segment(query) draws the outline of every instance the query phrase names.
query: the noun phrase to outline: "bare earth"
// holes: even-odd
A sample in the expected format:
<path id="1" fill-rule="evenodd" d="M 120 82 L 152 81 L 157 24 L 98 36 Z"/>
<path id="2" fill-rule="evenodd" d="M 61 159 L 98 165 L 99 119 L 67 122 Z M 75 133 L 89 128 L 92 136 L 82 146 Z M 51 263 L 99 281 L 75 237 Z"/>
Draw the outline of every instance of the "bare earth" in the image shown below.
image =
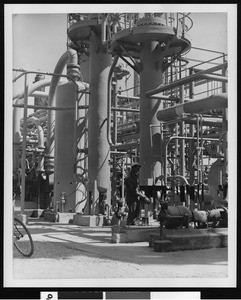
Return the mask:
<path id="1" fill-rule="evenodd" d="M 227 248 L 217 248 L 189 251 L 182 251 L 159 253 L 150 248 L 148 242 L 144 242 L 123 244 L 115 244 L 111 243 L 111 227 L 91 228 L 68 224 L 62 224 L 36 220 L 30 220 L 28 225 L 34 241 L 35 251 L 32 257 L 26 258 L 19 253 L 14 248 L 13 271 L 13 279 L 72 279 L 97 278 L 224 278 L 228 276 Z"/>

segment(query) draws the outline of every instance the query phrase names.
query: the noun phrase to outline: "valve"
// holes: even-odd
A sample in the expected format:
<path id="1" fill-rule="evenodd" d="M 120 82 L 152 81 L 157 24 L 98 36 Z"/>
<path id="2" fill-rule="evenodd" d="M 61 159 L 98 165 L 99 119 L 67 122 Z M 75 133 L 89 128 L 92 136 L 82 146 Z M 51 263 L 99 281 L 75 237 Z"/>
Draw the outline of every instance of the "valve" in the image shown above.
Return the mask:
<path id="1" fill-rule="evenodd" d="M 64 206 L 66 202 L 66 196 L 65 192 L 61 192 L 60 195 L 60 200 L 62 207 L 62 212 L 64 212 Z"/>

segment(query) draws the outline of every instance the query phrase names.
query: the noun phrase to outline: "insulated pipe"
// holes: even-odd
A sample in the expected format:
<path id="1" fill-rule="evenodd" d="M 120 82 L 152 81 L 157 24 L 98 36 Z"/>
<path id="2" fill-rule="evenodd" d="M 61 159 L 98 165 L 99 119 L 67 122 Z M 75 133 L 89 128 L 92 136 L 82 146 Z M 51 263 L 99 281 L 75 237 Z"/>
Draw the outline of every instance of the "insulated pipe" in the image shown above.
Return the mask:
<path id="1" fill-rule="evenodd" d="M 156 115 L 158 120 L 161 121 L 166 121 L 166 120 L 175 118 L 180 117 L 184 114 L 187 113 L 200 113 L 198 114 L 211 110 L 223 108 L 227 108 L 227 93 L 220 93 L 222 94 L 213 95 L 209 97 L 191 101 L 178 105 L 158 111 Z"/>
<path id="2" fill-rule="evenodd" d="M 71 66 L 78 67 L 78 58 L 76 50 L 68 49 L 60 58 L 54 70 L 54 74 L 62 74 L 64 68 L 68 61 Z M 49 157 L 54 157 L 54 140 L 55 118 L 55 111 L 48 110 L 47 129 L 47 155 L 49 155 Z M 56 106 L 55 92 L 60 80 L 60 76 L 56 75 L 54 75 L 52 78 L 50 85 L 48 101 L 48 106 Z M 52 184 L 54 179 L 52 174 L 50 177 L 49 175 L 49 183 Z"/>
<path id="3" fill-rule="evenodd" d="M 50 79 L 46 80 L 41 80 L 34 83 L 29 87 L 28 88 L 28 96 L 33 95 L 31 94 L 39 89 L 50 85 L 51 81 Z M 16 94 L 13 96 L 13 100 L 15 100 L 17 98 L 21 99 L 24 98 L 24 90 L 23 92 Z"/>
<path id="4" fill-rule="evenodd" d="M 28 96 L 30 97 L 35 97 L 44 98 L 48 98 L 48 93 L 43 91 L 37 91 L 33 92 L 33 93 Z M 38 105 L 37 103 L 36 105 Z"/>
<path id="5" fill-rule="evenodd" d="M 228 78 L 226 77 L 215 75 L 204 74 L 200 72 L 176 81 L 175 81 L 170 84 L 166 85 L 162 85 L 152 90 L 148 90 L 150 91 L 146 92 L 146 96 L 149 97 L 158 93 L 164 92 L 164 91 L 173 89 L 181 85 L 187 84 L 193 81 L 195 81 L 203 79 L 211 80 L 215 81 L 228 82 Z"/>

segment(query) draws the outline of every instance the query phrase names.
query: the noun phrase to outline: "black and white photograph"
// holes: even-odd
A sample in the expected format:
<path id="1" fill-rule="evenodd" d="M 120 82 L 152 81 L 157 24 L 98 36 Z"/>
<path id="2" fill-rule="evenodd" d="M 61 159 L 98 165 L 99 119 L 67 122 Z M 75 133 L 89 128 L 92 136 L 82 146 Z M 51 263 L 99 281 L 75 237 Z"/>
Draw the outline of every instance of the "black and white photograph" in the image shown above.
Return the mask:
<path id="1" fill-rule="evenodd" d="M 3 287 L 8 288 L 44 288 L 41 299 L 50 299 L 46 288 L 53 292 L 52 300 L 61 288 L 109 288 L 149 290 L 148 299 L 158 299 L 157 288 L 197 288 L 190 298 L 185 294 L 166 299 L 200 299 L 199 290 L 203 288 L 237 288 L 237 46 L 237 4 L 135 4 L 5 4 L 5 24 L 4 149 L 4 276 Z M 107 291 L 104 299 L 113 299 Z"/>

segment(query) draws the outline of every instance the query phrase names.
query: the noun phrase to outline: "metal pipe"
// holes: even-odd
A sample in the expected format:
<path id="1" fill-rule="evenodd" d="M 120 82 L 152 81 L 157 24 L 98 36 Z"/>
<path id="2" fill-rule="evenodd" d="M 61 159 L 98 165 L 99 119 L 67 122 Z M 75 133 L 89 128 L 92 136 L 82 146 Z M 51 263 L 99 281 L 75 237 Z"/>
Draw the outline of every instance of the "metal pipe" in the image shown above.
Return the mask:
<path id="1" fill-rule="evenodd" d="M 200 113 L 215 109 L 224 108 L 228 107 L 227 106 L 227 93 L 223 93 L 219 94 L 216 94 L 209 97 L 191 101 L 173 107 L 167 108 L 157 112 L 156 116 L 159 121 L 163 121 L 179 117 L 186 113 Z"/>
<path id="2" fill-rule="evenodd" d="M 178 102 L 179 100 L 179 98 L 174 96 L 157 95 L 156 95 L 154 96 L 150 96 L 149 98 L 164 100 L 169 101 L 173 101 Z M 139 101 L 140 99 L 140 97 L 134 96 L 130 96 L 126 97 L 128 96 L 117 95 L 117 98 L 122 99 L 136 100 Z"/>
<path id="3" fill-rule="evenodd" d="M 139 102 L 140 98 L 141 97 L 134 96 L 130 96 L 126 97 L 128 96 L 116 95 L 117 98 L 122 99 L 134 100 L 138 100 Z"/>
<path id="4" fill-rule="evenodd" d="M 133 109 L 125 108 L 115 107 L 111 107 L 111 110 L 114 111 L 122 111 L 129 112 L 138 113 L 141 111 L 138 109 Z"/>
<path id="5" fill-rule="evenodd" d="M 186 175 L 185 174 L 185 158 L 184 141 L 182 140 L 180 140 L 180 171 L 182 176 Z M 184 85 L 181 85 L 179 88 L 180 102 L 183 103 L 184 103 Z M 182 121 L 179 126 L 180 126 L 180 135 L 183 136 L 184 134 L 184 122 Z M 181 76 L 181 61 L 179 61 L 179 76 L 180 80 L 182 79 Z"/>
<path id="6" fill-rule="evenodd" d="M 190 176 L 189 178 L 190 184 L 194 184 L 195 178 L 194 161 L 194 157 L 193 153 L 194 149 L 194 143 L 195 142 L 191 141 L 189 143 L 189 164 Z M 189 85 L 189 97 L 191 101 L 193 101 L 194 95 L 194 89 L 195 87 L 194 82 L 190 82 Z M 190 125 L 189 128 L 189 134 L 192 138 L 194 134 L 194 125 Z M 189 68 L 189 75 L 190 77 L 193 73 L 193 68 Z M 190 121 L 192 121 L 191 119 Z"/>
<path id="7" fill-rule="evenodd" d="M 72 110 L 75 108 L 73 107 L 54 107 L 44 106 L 44 110 Z M 43 108 L 43 106 L 32 105 L 28 105 L 27 107 L 32 109 L 36 108 L 37 109 Z M 14 104 L 11 106 L 15 107 L 24 108 L 24 105 L 22 104 Z"/>
<path id="8" fill-rule="evenodd" d="M 196 119 L 197 117 L 197 181 L 199 185 L 199 165 L 200 161 L 198 160 L 200 160 L 199 155 L 200 151 L 199 153 L 200 149 L 199 151 L 199 121 L 200 115 L 197 114 Z"/>
<path id="9" fill-rule="evenodd" d="M 28 121 L 33 121 L 35 123 L 38 133 L 38 148 L 42 150 L 44 150 L 45 146 L 44 145 L 44 132 L 39 119 L 35 117 L 31 117 Z M 43 155 L 39 155 L 38 160 L 38 171 L 43 171 L 44 169 L 44 159 Z"/>
<path id="10" fill-rule="evenodd" d="M 102 45 L 106 45 L 106 34 L 107 18 L 107 14 L 104 13 L 100 15 L 102 15 L 101 31 L 101 41 Z"/>
<path id="11" fill-rule="evenodd" d="M 215 72 L 224 68 L 227 68 L 228 64 L 229 63 L 225 62 L 221 64 L 205 70 L 194 68 L 193 69 L 194 72 L 198 73 L 203 72 L 201 73 L 205 72 L 206 74 Z M 226 76 L 226 74 L 223 74 L 223 76 Z"/>
<path id="12" fill-rule="evenodd" d="M 203 185 L 203 134 L 202 129 L 203 123 L 203 119 L 202 115 L 200 115 L 200 119 L 201 135 L 201 143 L 200 147 L 201 155 L 201 171 L 200 176 L 201 174 L 201 180 L 200 180 Z"/>
<path id="13" fill-rule="evenodd" d="M 28 96 L 27 77 L 29 75 L 25 74 L 24 77 L 24 92 L 25 90 L 24 97 L 24 112 L 23 121 L 24 119 L 23 128 L 23 135 L 22 152 L 21 171 L 22 172 L 21 177 L 21 214 L 25 213 L 24 212 L 25 206 L 25 184 L 26 164 L 26 142 L 27 122 L 27 108 Z"/>
<path id="14" fill-rule="evenodd" d="M 111 97 L 110 93 L 111 85 L 111 79 L 116 65 L 119 58 L 119 56 L 117 55 L 115 55 L 114 59 L 112 64 L 108 75 L 107 88 L 107 140 L 109 144 L 111 147 L 115 147 L 116 145 L 112 142 L 110 129 L 111 123 Z"/>
<path id="15" fill-rule="evenodd" d="M 206 118 L 205 120 L 203 117 L 203 123 L 202 121 L 203 126 L 217 127 L 221 128 L 222 126 L 222 121 L 210 121 Z M 196 124 L 196 121 L 192 120 L 188 119 L 190 120 L 185 120 L 184 118 L 185 123 L 192 125 L 192 124 Z"/>
<path id="16" fill-rule="evenodd" d="M 149 91 L 144 94 L 148 97 L 149 97 L 158 93 L 164 92 L 164 91 L 173 89 L 181 85 L 189 83 L 193 81 L 202 80 L 200 79 L 214 80 L 223 82 L 227 82 L 229 78 L 222 76 L 213 75 L 201 73 L 197 73 L 192 75 L 176 81 L 171 83 L 168 85 L 162 85 L 158 87 L 155 89 Z"/>
<path id="17" fill-rule="evenodd" d="M 50 85 L 51 81 L 50 79 L 46 80 L 41 80 L 34 83 L 29 87 L 28 88 L 28 96 L 32 95 L 33 93 L 34 92 L 41 88 L 45 87 Z M 16 94 L 13 96 L 13 100 L 18 99 L 16 98 L 20 99 L 24 98 L 24 90 L 23 92 Z M 30 71 L 30 72 L 27 71 L 24 73 L 19 75 L 24 76 L 22 75 L 26 73 L 26 72 L 30 73 L 37 73 L 39 72 L 34 72 Z M 46 92 L 41 92 L 44 93 Z"/>
<path id="18" fill-rule="evenodd" d="M 33 93 L 28 96 L 30 97 L 35 97 L 48 98 L 48 93 L 43 91 L 37 91 L 33 92 Z"/>
<path id="19" fill-rule="evenodd" d="M 168 146 L 171 140 L 176 139 L 194 140 L 197 140 L 197 137 L 174 136 L 173 136 L 169 138 L 165 146 L 165 150 L 164 155 L 165 155 L 164 164 L 164 185 L 168 184 L 167 183 L 167 158 Z M 204 141 L 219 141 L 219 139 L 209 138 L 203 138 Z"/>
<path id="20" fill-rule="evenodd" d="M 185 177 L 185 176 L 180 175 L 177 175 L 173 176 L 174 178 L 181 179 L 183 180 L 185 185 L 189 185 L 189 184 L 186 178 Z"/>
<path id="21" fill-rule="evenodd" d="M 69 108 L 68 106 L 64 107 L 53 107 L 45 106 L 31 105 L 27 105 L 27 107 L 32 109 L 36 108 L 34 109 L 50 110 L 74 110 L 75 108 L 71 106 Z M 90 107 L 87 105 L 82 105 L 78 106 L 78 109 L 87 109 Z M 12 107 L 24 108 L 24 105 L 22 104 L 13 104 Z"/>
<path id="22" fill-rule="evenodd" d="M 54 71 L 55 74 L 61 74 L 59 75 L 54 75 L 52 78 L 50 85 L 48 101 L 48 105 L 51 106 L 55 106 L 55 95 L 56 89 L 59 83 L 64 68 L 68 61 L 70 67 L 67 74 L 69 79 L 70 80 L 76 84 L 75 80 L 79 78 L 80 75 L 78 61 L 78 56 L 76 51 L 72 49 L 68 49 L 60 58 L 57 63 L 55 68 Z M 55 118 L 55 111 L 48 110 L 47 129 L 47 152 L 50 156 L 54 156 L 54 140 Z M 49 183 L 53 184 L 54 178 L 54 174 L 51 174 L 51 176 L 49 176 Z"/>
<path id="23" fill-rule="evenodd" d="M 148 97 L 151 99 L 155 99 L 164 100 L 172 102 L 178 102 L 181 100 L 177 97 L 173 96 L 155 95 L 156 96 L 152 96 Z"/>

